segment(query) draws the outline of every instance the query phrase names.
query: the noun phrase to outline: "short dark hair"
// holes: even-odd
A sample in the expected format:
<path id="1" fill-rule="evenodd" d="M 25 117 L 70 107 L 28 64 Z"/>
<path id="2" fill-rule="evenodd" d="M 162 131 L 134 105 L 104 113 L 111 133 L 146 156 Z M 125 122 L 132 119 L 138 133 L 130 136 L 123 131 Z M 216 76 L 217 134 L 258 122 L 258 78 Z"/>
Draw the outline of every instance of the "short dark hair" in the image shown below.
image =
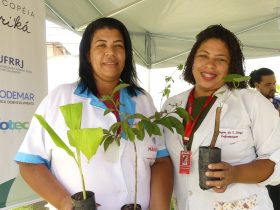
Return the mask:
<path id="1" fill-rule="evenodd" d="M 267 68 L 262 68 L 255 70 L 250 73 L 250 77 L 251 77 L 249 81 L 249 85 L 253 88 L 255 88 L 255 83 L 260 83 L 262 80 L 262 76 L 270 75 L 274 75 L 274 73 L 271 69 Z"/>
<path id="2" fill-rule="evenodd" d="M 80 61 L 79 66 L 79 75 L 80 79 L 79 82 L 82 86 L 82 93 L 88 88 L 95 96 L 98 93 L 94 77 L 93 76 L 92 67 L 88 59 L 88 55 L 91 46 L 91 42 L 96 31 L 102 29 L 106 28 L 113 29 L 117 29 L 122 35 L 124 40 L 125 48 L 125 54 L 126 54 L 124 70 L 122 72 L 120 77 L 121 81 L 130 85 L 128 88 L 128 92 L 130 96 L 134 96 L 138 94 L 136 94 L 136 90 L 143 92 L 142 88 L 138 86 L 138 79 L 134 61 L 133 58 L 132 45 L 129 33 L 127 29 L 123 23 L 116 19 L 112 18 L 103 17 L 95 20 L 88 25 L 85 30 L 82 37 L 79 48 L 79 53 L 80 51 L 79 58 Z"/>
<path id="3" fill-rule="evenodd" d="M 239 39 L 235 35 L 234 33 L 225 28 L 221 25 L 211 25 L 199 33 L 196 37 L 196 41 L 191 50 L 186 61 L 183 73 L 184 80 L 194 85 L 196 83 L 192 71 L 192 69 L 196 52 L 201 45 L 203 43 L 210 39 L 218 39 L 225 43 L 229 51 L 230 57 L 229 74 L 239 74 L 245 77 L 244 61 L 244 57 L 241 49 L 242 45 Z M 246 88 L 247 86 L 246 82 L 242 82 L 236 87 L 240 89 L 242 88 Z M 226 83 L 231 90 L 234 86 L 235 88 L 234 84 L 229 82 L 230 83 Z"/>

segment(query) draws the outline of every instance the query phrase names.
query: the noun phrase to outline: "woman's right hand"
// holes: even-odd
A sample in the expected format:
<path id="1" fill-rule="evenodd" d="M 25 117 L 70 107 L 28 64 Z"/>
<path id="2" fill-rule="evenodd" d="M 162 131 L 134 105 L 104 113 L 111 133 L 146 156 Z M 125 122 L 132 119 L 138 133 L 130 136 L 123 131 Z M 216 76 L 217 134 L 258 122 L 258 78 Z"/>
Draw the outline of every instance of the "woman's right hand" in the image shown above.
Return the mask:
<path id="1" fill-rule="evenodd" d="M 215 188 L 212 188 L 215 192 L 220 193 L 222 193 L 226 191 L 228 185 L 234 182 L 235 174 L 234 166 L 231 165 L 225 162 L 221 162 L 219 163 L 213 163 L 208 165 L 208 168 L 212 170 L 210 170 L 206 172 L 206 176 L 211 177 L 218 178 L 219 180 L 212 181 L 208 181 L 205 183 L 209 186 L 213 186 Z"/>

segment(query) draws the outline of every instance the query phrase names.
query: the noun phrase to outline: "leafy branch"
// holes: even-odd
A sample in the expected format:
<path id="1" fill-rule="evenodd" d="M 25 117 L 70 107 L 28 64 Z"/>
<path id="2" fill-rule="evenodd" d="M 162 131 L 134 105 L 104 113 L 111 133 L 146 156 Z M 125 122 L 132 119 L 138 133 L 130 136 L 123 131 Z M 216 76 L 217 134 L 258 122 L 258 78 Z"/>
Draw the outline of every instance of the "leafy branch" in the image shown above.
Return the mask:
<path id="1" fill-rule="evenodd" d="M 82 170 L 81 157 L 81 152 L 84 154 L 88 161 L 94 156 L 103 138 L 103 128 L 81 128 L 82 111 L 83 105 L 82 103 L 74 103 L 76 104 L 71 104 L 60 106 L 60 110 L 63 115 L 66 124 L 69 129 L 67 132 L 68 140 L 71 146 L 72 146 L 76 149 L 74 153 L 56 133 L 42 116 L 37 114 L 34 115 L 42 126 L 47 132 L 57 147 L 59 147 L 66 151 L 69 156 L 73 158 L 78 167 L 80 175 L 82 186 L 83 199 L 86 200 L 86 191 L 84 178 Z"/>
<path id="2" fill-rule="evenodd" d="M 103 129 L 104 137 L 101 143 L 101 145 L 104 141 L 104 150 L 106 151 L 109 145 L 115 140 L 119 146 L 120 142 L 120 134 L 118 131 L 120 128 L 124 134 L 129 141 L 134 142 L 136 138 L 142 141 L 145 136 L 145 131 L 150 137 L 153 135 L 162 136 L 160 126 L 164 126 L 174 133 L 174 129 L 178 133 L 183 136 L 184 132 L 184 127 L 179 119 L 171 115 L 176 114 L 182 118 L 187 121 L 190 119 L 190 115 L 186 111 L 184 108 L 174 105 L 174 108 L 170 112 L 165 111 L 157 112 L 156 111 L 154 115 L 147 117 L 142 114 L 138 113 L 132 114 L 130 115 L 126 114 L 120 122 L 115 123 L 110 126 L 109 130 Z M 128 84 L 121 84 L 116 87 L 111 95 L 101 97 L 101 101 L 108 101 L 114 105 L 116 109 L 106 109 L 103 114 L 106 115 L 111 112 L 118 112 L 121 117 L 121 113 L 119 107 L 120 103 L 114 101 L 115 94 L 120 90 L 128 86 Z M 130 123 L 131 119 L 135 122 L 137 119 L 137 123 Z"/>
<path id="3" fill-rule="evenodd" d="M 170 76 L 166 76 L 165 79 L 165 86 L 162 92 L 161 91 L 162 96 L 161 98 L 160 107 L 162 107 L 163 99 L 165 98 L 169 98 L 169 97 L 171 90 L 171 86 L 174 82 L 173 75 L 178 71 L 182 71 L 184 67 L 184 65 L 183 64 L 179 64 L 176 69 Z"/>
<path id="4" fill-rule="evenodd" d="M 134 210 L 136 209 L 137 201 L 137 172 L 138 168 L 137 155 L 137 149 L 135 141 L 137 139 L 143 141 L 147 133 L 150 138 L 153 135 L 160 136 L 162 135 L 160 127 L 161 126 L 168 128 L 173 134 L 176 129 L 177 134 L 184 135 L 184 127 L 181 121 L 171 115 L 176 114 L 186 121 L 190 120 L 190 116 L 185 109 L 178 106 L 174 105 L 173 109 L 167 113 L 167 111 L 157 112 L 153 115 L 148 117 L 144 115 L 139 113 L 131 114 L 126 114 L 121 118 L 120 122 L 117 122 L 111 125 L 109 129 L 103 129 L 104 136 L 102 141 L 105 152 L 108 148 L 114 141 L 120 146 L 120 130 L 124 133 L 127 139 L 132 142 L 134 147 L 135 161 L 135 184 L 134 188 L 135 192 L 134 197 Z M 122 89 L 128 87 L 128 84 L 121 84 L 116 86 L 111 95 L 102 96 L 100 100 L 105 101 L 113 104 L 114 109 L 106 109 L 104 112 L 104 116 L 111 112 L 117 112 L 121 117 L 122 113 L 120 111 L 119 106 L 121 106 L 120 102 L 114 100 L 116 93 Z M 171 85 L 167 85 L 163 92 L 163 96 L 169 96 L 170 91 L 168 91 Z M 169 78 L 168 81 L 172 81 Z M 130 122 L 133 121 L 133 123 Z"/>

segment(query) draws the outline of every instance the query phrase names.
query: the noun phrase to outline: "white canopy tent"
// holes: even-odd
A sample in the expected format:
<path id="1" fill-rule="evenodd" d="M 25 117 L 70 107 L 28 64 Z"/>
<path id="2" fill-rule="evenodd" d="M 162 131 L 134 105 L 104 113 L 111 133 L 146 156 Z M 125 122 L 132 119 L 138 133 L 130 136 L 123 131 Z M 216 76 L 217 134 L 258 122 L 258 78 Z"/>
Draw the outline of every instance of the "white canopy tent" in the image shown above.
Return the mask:
<path id="1" fill-rule="evenodd" d="M 103 16 L 110 17 L 114 17 L 124 22 L 131 34 L 134 49 L 135 57 L 137 63 L 151 69 L 166 67 L 173 67 L 185 61 L 186 57 L 194 42 L 197 33 L 212 24 L 222 24 L 237 34 L 244 45 L 244 51 L 246 58 L 255 58 L 276 56 L 280 56 L 280 0 L 179 0 L 43 0 L 45 4 L 47 19 L 81 35 L 88 23 L 95 19 Z M 12 119 L 18 122 L 19 118 L 15 116 L 15 112 L 6 111 L 2 113 L 1 120 Z M 37 93 L 38 99 L 35 103 L 39 103 L 39 98 L 43 97 L 43 93 L 39 88 L 33 89 L 30 87 L 29 93 Z M 6 78 L 7 88 L 2 85 L 2 89 L 14 90 L 11 86 L 19 85 L 20 83 L 11 83 Z M 9 198 L 13 197 L 15 191 L 11 191 L 7 200 L 5 200 L 3 205 L 10 204 Z M 11 139 L 5 131 L 4 134 L 9 146 L 11 145 Z M 44 45 L 42 40 L 42 46 L 36 45 L 35 49 L 41 52 Z M 11 13 L 9 10 L 13 10 L 13 1 L 10 7 L 2 7 L 2 9 L 6 9 Z M 8 38 L 2 40 L 9 40 L 10 36 L 17 39 L 17 37 L 6 32 Z M 25 119 L 20 118 L 20 120 L 26 122 L 30 119 L 28 115 Z M 34 60 L 31 56 L 31 60 L 27 63 L 33 66 Z M 14 131 L 8 134 L 15 135 L 18 139 L 18 133 Z M 19 111 L 24 116 L 28 114 L 24 106 L 25 112 Z M 15 45 L 16 47 L 15 53 L 19 52 L 19 45 Z M 42 69 L 34 65 L 34 73 L 38 73 L 35 69 Z M 37 5 L 34 2 L 28 1 L 28 5 Z M 30 22 L 39 20 L 30 17 Z M 155 77 L 160 81 L 160 74 Z M 13 150 L 6 150 L 10 152 L 14 154 Z M 41 21 L 36 29 L 40 28 Z M 10 27 L 5 27 L 11 30 L 15 30 Z M 33 44 L 35 39 L 30 38 Z M 17 203 L 23 202 L 15 199 Z M 3 114 L 11 114 L 11 117 Z M 24 53 L 26 48 L 22 47 Z M 20 87 L 15 90 L 24 89 Z M 3 163 L 7 164 L 4 158 Z M 19 36 L 20 40 L 24 36 Z M 26 193 L 26 188 L 22 187 Z M 34 53 L 26 55 L 34 55 Z M 45 78 L 44 74 L 41 78 Z M 45 56 L 38 56 L 42 58 Z"/>
<path id="2" fill-rule="evenodd" d="M 71 30 L 81 34 L 87 25 L 93 20 L 103 16 L 116 18 L 124 22 L 131 34 L 136 62 L 148 68 L 148 69 L 174 66 L 185 61 L 186 57 L 194 42 L 197 33 L 212 24 L 221 24 L 237 34 L 243 45 L 244 54 L 246 58 L 255 58 L 276 56 L 280 55 L 280 0 L 236 0 L 232 1 L 226 0 L 104 0 L 44 0 L 45 2 L 47 19 Z"/>

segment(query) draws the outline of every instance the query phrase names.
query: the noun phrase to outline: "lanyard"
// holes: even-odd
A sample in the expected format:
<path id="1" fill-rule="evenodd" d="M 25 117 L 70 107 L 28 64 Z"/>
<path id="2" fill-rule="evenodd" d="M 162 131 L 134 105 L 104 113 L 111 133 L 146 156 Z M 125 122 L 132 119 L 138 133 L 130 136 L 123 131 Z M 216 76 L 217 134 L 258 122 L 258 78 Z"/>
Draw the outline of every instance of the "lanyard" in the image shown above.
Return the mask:
<path id="1" fill-rule="evenodd" d="M 187 148 L 189 141 L 190 137 L 197 122 L 202 113 L 209 105 L 213 99 L 214 97 L 213 95 L 209 95 L 207 99 L 202 108 L 194 120 L 190 120 L 186 123 L 185 128 L 185 132 L 183 142 L 185 150 L 187 150 Z M 186 110 L 192 117 L 193 112 L 194 96 L 194 88 L 193 88 L 188 99 Z"/>

